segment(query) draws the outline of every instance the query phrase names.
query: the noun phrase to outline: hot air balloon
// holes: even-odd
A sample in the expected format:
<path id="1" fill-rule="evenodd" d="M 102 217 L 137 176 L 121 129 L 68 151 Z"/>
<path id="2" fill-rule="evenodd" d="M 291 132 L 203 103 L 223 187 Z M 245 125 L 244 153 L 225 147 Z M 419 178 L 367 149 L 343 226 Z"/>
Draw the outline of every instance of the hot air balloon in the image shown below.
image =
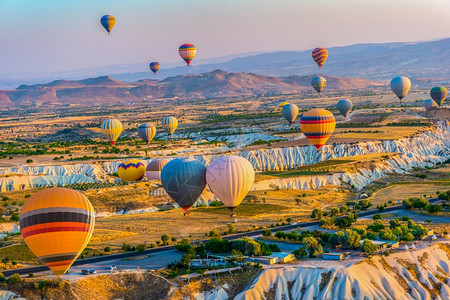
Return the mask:
<path id="1" fill-rule="evenodd" d="M 400 76 L 392 79 L 390 83 L 390 86 L 392 90 L 397 96 L 400 100 L 400 102 L 403 102 L 403 99 L 406 95 L 410 89 L 411 85 L 410 79 L 404 76 Z"/>
<path id="2" fill-rule="evenodd" d="M 139 126 L 137 132 L 138 130 L 138 134 L 141 139 L 148 144 L 151 142 L 154 137 L 156 133 L 156 128 L 153 124 L 149 124 L 145 123 Z"/>
<path id="3" fill-rule="evenodd" d="M 115 24 L 115 17 L 111 15 L 104 15 L 101 19 L 101 23 L 103 27 L 107 30 L 107 31 L 109 35 L 111 31 Z"/>
<path id="4" fill-rule="evenodd" d="M 322 92 L 326 85 L 326 83 L 327 83 L 325 78 L 321 76 L 317 76 L 312 79 L 311 84 L 316 91 L 320 93 L 321 92 Z"/>
<path id="5" fill-rule="evenodd" d="M 157 159 L 153 160 L 147 165 L 145 174 L 148 180 L 156 180 L 160 181 L 161 179 L 161 171 L 166 164 L 171 160 L 168 159 Z"/>
<path id="6" fill-rule="evenodd" d="M 312 52 L 312 57 L 319 67 L 320 68 L 321 68 L 327 59 L 328 55 L 328 51 L 324 48 L 315 48 Z"/>
<path id="7" fill-rule="evenodd" d="M 175 130 L 177 129 L 178 123 L 177 119 L 174 117 L 170 116 L 168 117 L 164 117 L 161 122 L 163 128 L 165 132 L 166 132 L 170 135 L 172 135 Z"/>
<path id="8" fill-rule="evenodd" d="M 435 86 L 437 87 L 433 87 L 430 91 L 430 95 L 433 100 L 440 106 L 442 105 L 447 96 L 447 90 L 445 87 L 439 86 Z"/>
<path id="9" fill-rule="evenodd" d="M 285 118 L 289 123 L 291 126 L 295 120 L 297 116 L 299 111 L 298 107 L 294 104 L 286 104 L 282 109 L 282 113 Z"/>
<path id="10" fill-rule="evenodd" d="M 149 65 L 150 68 L 154 73 L 155 74 L 159 71 L 160 67 L 160 63 L 158 62 L 151 62 Z"/>
<path id="11" fill-rule="evenodd" d="M 353 106 L 351 101 L 346 99 L 343 99 L 339 101 L 338 102 L 336 106 L 336 107 L 345 118 L 348 116 Z"/>
<path id="12" fill-rule="evenodd" d="M 335 128 L 336 123 L 334 117 L 332 113 L 324 109 L 313 109 L 303 114 L 301 118 L 300 123 L 301 130 L 311 143 L 320 151 L 320 149 L 327 141 L 332 134 Z"/>
<path id="13" fill-rule="evenodd" d="M 426 110 L 428 110 L 434 107 L 438 107 L 438 104 L 432 99 L 428 99 L 426 100 L 425 100 L 423 104 Z"/>
<path id="14" fill-rule="evenodd" d="M 284 101 L 286 102 L 281 102 L 279 105 L 278 109 L 281 113 L 283 107 L 288 104 L 290 103 L 288 102 Z"/>
<path id="15" fill-rule="evenodd" d="M 190 65 L 190 63 L 195 56 L 196 54 L 196 48 L 193 44 L 188 43 L 181 45 L 179 48 L 179 54 L 182 59 L 186 62 L 189 67 Z"/>
<path id="16" fill-rule="evenodd" d="M 232 217 L 235 213 L 233 211 L 242 201 L 250 190 L 254 181 L 255 173 L 252 164 L 246 159 L 242 157 L 234 155 L 220 157 L 211 162 L 206 171 L 206 180 L 210 189 L 224 204 L 230 211 Z"/>
<path id="17" fill-rule="evenodd" d="M 47 188 L 36 193 L 27 199 L 21 211 L 20 218 L 20 226 L 22 237 L 32 252 L 58 276 L 63 274 L 67 271 L 83 250 L 91 238 L 94 229 L 95 217 L 95 212 L 89 200 L 83 195 L 77 191 L 65 188 Z"/>
<path id="18" fill-rule="evenodd" d="M 172 160 L 165 165 L 161 172 L 161 182 L 168 195 L 184 210 L 186 215 L 188 209 L 193 206 L 203 191 L 206 185 L 205 172 L 206 174 L 206 167 L 198 160 L 191 158 L 178 158 L 173 160 Z"/>
<path id="19" fill-rule="evenodd" d="M 119 120 L 115 119 L 109 119 L 102 122 L 101 126 L 101 130 L 105 137 L 112 143 L 110 144 L 114 144 L 119 137 L 123 129 L 122 124 Z"/>
<path id="20" fill-rule="evenodd" d="M 143 178 L 146 170 L 146 168 L 144 164 L 141 160 L 137 159 L 129 159 L 119 165 L 118 170 L 118 174 L 121 180 L 127 182 L 139 181 Z"/>

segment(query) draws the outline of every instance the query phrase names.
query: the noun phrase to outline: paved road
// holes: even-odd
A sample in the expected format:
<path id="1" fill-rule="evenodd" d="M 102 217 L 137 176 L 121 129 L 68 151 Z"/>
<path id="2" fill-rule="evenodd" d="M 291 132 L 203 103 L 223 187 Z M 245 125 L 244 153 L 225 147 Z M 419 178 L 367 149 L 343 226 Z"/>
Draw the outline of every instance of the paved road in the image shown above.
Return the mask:
<path id="1" fill-rule="evenodd" d="M 94 257 L 75 261 L 72 267 L 81 266 L 102 262 L 107 262 L 106 265 L 112 264 L 110 261 L 121 259 L 130 258 L 138 256 L 153 254 L 168 251 L 173 251 L 175 248 L 174 244 L 169 246 L 166 246 L 148 249 L 142 253 L 136 252 L 130 252 Z M 30 267 L 18 269 L 10 270 L 2 272 L 6 277 L 16 273 L 23 275 L 34 273 L 44 272 L 49 270 L 47 266 L 43 265 L 43 266 Z M 319 225 L 319 221 L 311 221 L 309 222 L 303 222 L 291 225 L 281 226 L 272 228 L 268 228 L 273 232 L 280 231 L 293 230 L 299 227 L 306 227 Z M 249 237 L 257 237 L 262 235 L 262 230 L 256 230 L 242 233 L 224 236 L 221 238 L 228 240 L 235 240 L 246 236 Z M 381 212 L 377 209 L 374 209 L 357 213 L 361 217 L 370 216 Z M 387 207 L 384 212 L 389 212 L 399 210 L 403 210 L 403 205 L 394 205 L 396 206 Z M 429 199 L 430 204 L 441 200 L 437 198 Z M 196 241 L 196 243 L 201 242 L 205 242 L 208 240 L 204 240 L 200 241 Z M 153 255 L 148 258 L 153 260 Z"/>

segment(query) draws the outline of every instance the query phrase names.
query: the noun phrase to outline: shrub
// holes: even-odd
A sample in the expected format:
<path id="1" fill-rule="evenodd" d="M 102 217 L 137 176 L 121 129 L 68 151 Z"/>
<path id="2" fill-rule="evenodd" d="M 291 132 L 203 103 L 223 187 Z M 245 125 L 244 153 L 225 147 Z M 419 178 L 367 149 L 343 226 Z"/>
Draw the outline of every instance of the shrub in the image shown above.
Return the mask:
<path id="1" fill-rule="evenodd" d="M 18 284 L 22 282 L 22 279 L 20 275 L 16 273 L 12 275 L 7 279 L 7 283 L 10 284 Z"/>
<path id="2" fill-rule="evenodd" d="M 365 239 L 361 245 L 360 247 L 361 251 L 362 251 L 367 254 L 371 254 L 377 251 L 377 246 L 370 241 L 371 240 Z"/>
<path id="3" fill-rule="evenodd" d="M 111 252 L 111 247 L 108 246 L 104 248 L 104 252 Z"/>
<path id="4" fill-rule="evenodd" d="M 317 209 L 317 208 L 313 210 L 311 214 L 311 218 L 317 219 L 321 219 L 323 215 L 323 214 L 321 209 Z"/>
<path id="5" fill-rule="evenodd" d="M 307 250 L 306 252 L 305 248 L 301 247 L 296 250 L 292 252 L 294 253 L 293 254 L 298 258 L 303 258 L 307 256 Z"/>
<path id="6" fill-rule="evenodd" d="M 136 250 L 141 253 L 142 253 L 144 252 L 146 248 L 145 244 L 140 244 L 136 246 Z"/>
<path id="7" fill-rule="evenodd" d="M 264 229 L 262 230 L 262 234 L 264 237 L 268 237 L 272 235 L 272 231 L 268 229 Z"/>
<path id="8" fill-rule="evenodd" d="M 3 273 L 0 272 L 0 283 L 2 283 L 6 281 L 7 280 Z"/>

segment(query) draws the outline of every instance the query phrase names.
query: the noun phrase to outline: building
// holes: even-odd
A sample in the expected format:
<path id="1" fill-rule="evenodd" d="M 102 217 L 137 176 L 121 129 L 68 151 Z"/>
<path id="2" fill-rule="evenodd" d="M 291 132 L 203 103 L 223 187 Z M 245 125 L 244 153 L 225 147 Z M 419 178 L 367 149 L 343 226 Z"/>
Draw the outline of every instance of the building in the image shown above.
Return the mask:
<path id="1" fill-rule="evenodd" d="M 276 258 L 276 263 L 287 263 L 295 260 L 295 255 L 291 253 L 283 252 L 275 252 L 270 255 L 270 257 Z"/>
<path id="2" fill-rule="evenodd" d="M 391 249 L 395 249 L 399 248 L 399 242 L 397 241 L 379 240 L 370 240 L 372 243 L 378 247 L 378 250 Z M 359 242 L 361 245 L 364 241 L 365 240 L 360 240 Z"/>
<path id="3" fill-rule="evenodd" d="M 277 259 L 276 257 L 266 256 L 258 256 L 256 257 L 250 257 L 246 258 L 246 262 L 250 262 L 262 264 L 271 265 L 277 263 Z"/>
<path id="4" fill-rule="evenodd" d="M 192 259 L 189 264 L 190 267 L 199 268 L 206 268 L 223 266 L 229 265 L 225 259 Z"/>
<path id="5" fill-rule="evenodd" d="M 325 260 L 342 260 L 344 259 L 344 255 L 341 253 L 332 252 L 328 253 L 323 253 L 322 258 Z"/>

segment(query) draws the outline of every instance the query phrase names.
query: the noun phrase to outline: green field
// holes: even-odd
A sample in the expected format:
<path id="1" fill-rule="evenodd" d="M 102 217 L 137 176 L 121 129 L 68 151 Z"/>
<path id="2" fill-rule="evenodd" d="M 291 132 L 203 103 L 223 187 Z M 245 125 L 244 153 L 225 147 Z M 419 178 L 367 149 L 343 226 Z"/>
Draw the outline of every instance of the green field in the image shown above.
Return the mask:
<path id="1" fill-rule="evenodd" d="M 259 204 L 247 203 L 243 203 L 234 210 L 238 216 L 246 216 L 248 217 L 266 213 L 271 213 L 284 210 L 289 209 L 289 207 L 275 204 Z M 218 214 L 223 215 L 227 215 L 230 213 L 227 207 L 222 206 L 220 207 L 204 207 L 191 209 L 192 213 L 198 212 Z"/>

